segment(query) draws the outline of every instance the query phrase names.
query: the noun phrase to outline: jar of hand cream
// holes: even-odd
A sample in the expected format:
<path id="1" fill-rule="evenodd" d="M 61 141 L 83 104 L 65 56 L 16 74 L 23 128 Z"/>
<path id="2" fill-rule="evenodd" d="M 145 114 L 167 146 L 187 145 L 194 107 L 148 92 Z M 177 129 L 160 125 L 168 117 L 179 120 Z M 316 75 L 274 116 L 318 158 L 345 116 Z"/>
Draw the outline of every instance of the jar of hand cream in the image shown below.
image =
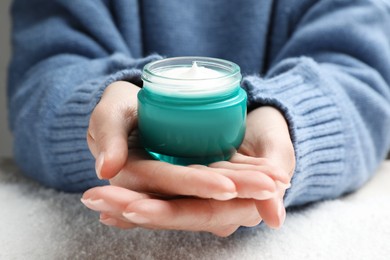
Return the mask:
<path id="1" fill-rule="evenodd" d="M 226 60 L 203 57 L 178 57 L 160 60 L 148 64 L 144 67 L 142 77 L 144 85 L 138 95 L 138 124 L 141 142 L 144 147 L 154 158 L 171 163 L 180 165 L 199 164 L 208 164 L 216 161 L 227 160 L 234 154 L 244 139 L 246 120 L 246 92 L 240 87 L 241 75 L 239 66 Z"/>

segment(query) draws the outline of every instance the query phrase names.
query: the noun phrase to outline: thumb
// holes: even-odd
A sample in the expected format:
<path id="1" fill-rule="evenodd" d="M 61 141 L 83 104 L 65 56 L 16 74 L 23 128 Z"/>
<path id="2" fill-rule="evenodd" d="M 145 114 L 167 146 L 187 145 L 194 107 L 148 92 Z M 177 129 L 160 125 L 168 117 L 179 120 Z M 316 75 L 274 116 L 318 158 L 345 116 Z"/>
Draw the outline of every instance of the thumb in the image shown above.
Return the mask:
<path id="1" fill-rule="evenodd" d="M 137 95 L 140 88 L 128 82 L 118 81 L 109 85 L 104 92 L 100 101 L 91 114 L 88 131 L 87 138 L 89 148 L 96 159 L 96 173 L 100 179 L 109 179 L 115 176 L 123 167 L 127 161 L 128 151 L 128 144 L 127 142 L 129 133 L 136 127 L 137 121 Z"/>

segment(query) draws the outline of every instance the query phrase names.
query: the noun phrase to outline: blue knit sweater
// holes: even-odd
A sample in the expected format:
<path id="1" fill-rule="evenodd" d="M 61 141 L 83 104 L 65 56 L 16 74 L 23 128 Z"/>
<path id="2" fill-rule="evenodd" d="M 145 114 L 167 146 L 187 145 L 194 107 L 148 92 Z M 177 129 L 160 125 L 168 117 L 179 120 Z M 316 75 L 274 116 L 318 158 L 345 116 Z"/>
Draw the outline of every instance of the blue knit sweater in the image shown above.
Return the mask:
<path id="1" fill-rule="evenodd" d="M 15 160 L 27 175 L 48 186 L 67 191 L 79 191 L 105 183 L 97 179 L 94 170 L 94 160 L 88 149 L 85 136 L 90 115 L 107 85 L 120 79 L 139 84 L 142 66 L 161 56 L 167 57 L 192 55 L 217 57 L 233 61 L 241 66 L 244 76 L 242 87 L 248 92 L 250 108 L 267 104 L 279 108 L 288 120 L 297 160 L 297 164 L 291 188 L 286 195 L 284 203 L 288 206 L 336 197 L 356 189 L 369 179 L 385 156 L 390 146 L 390 6 L 383 0 L 278 0 L 270 1 L 247 0 L 243 1 L 209 0 L 98 0 L 90 1 L 44 0 L 16 0 L 12 6 L 13 24 L 13 54 L 9 71 L 8 100 L 10 125 L 15 138 Z"/>

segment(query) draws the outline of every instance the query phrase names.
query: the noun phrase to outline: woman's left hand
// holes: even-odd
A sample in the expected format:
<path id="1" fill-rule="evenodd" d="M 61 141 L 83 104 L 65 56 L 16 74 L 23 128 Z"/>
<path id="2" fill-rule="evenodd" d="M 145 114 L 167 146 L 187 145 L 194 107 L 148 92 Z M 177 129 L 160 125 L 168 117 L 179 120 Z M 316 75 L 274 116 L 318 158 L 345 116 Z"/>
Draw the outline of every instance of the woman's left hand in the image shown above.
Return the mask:
<path id="1" fill-rule="evenodd" d="M 90 209 L 101 212 L 100 221 L 104 224 L 124 228 L 141 227 L 155 229 L 168 229 L 211 232 L 219 236 L 227 236 L 231 234 L 240 226 L 255 226 L 263 220 L 270 227 L 278 228 L 283 224 L 285 216 L 285 209 L 283 205 L 283 197 L 285 190 L 289 187 L 288 182 L 291 178 L 295 165 L 294 152 L 286 121 L 279 111 L 271 107 L 261 107 L 248 114 L 246 136 L 237 154 L 228 162 L 217 162 L 208 166 L 192 165 L 187 167 L 203 169 L 223 175 L 231 179 L 235 183 L 237 190 L 241 190 L 241 197 L 225 200 L 184 196 L 176 196 L 135 191 L 126 188 L 113 185 L 93 188 L 84 193 L 82 201 Z M 264 191 L 258 191 L 265 198 L 260 200 L 258 196 L 245 196 L 246 184 L 250 190 L 250 183 L 240 182 L 240 177 L 249 172 L 258 172 L 259 176 L 265 174 L 275 180 L 276 189 L 273 194 L 265 196 Z"/>

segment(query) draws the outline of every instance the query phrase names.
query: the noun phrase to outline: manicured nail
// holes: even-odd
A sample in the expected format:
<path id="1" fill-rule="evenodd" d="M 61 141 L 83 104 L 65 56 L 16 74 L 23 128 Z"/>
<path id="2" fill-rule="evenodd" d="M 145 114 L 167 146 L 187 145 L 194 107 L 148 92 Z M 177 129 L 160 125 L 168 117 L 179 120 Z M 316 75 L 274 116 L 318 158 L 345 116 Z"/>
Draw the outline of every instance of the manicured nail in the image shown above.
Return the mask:
<path id="1" fill-rule="evenodd" d="M 281 200 L 279 203 L 278 207 L 278 211 L 279 225 L 279 229 L 283 224 L 285 220 L 286 214 L 286 213 L 283 201 Z"/>
<path id="2" fill-rule="evenodd" d="M 116 225 L 118 221 L 116 219 L 112 218 L 106 218 L 102 219 L 103 218 L 99 219 L 100 222 L 105 225 L 110 226 L 114 226 Z"/>
<path id="3" fill-rule="evenodd" d="M 125 213 L 127 212 L 123 213 L 123 216 L 130 221 L 136 224 L 145 224 L 150 222 L 150 220 L 138 214 L 138 213 L 131 212 Z"/>
<path id="4" fill-rule="evenodd" d="M 93 200 L 91 199 L 83 199 L 82 197 L 81 202 L 87 207 L 95 211 L 104 212 L 110 212 L 115 211 L 115 208 L 106 202 L 102 199 Z"/>
<path id="5" fill-rule="evenodd" d="M 226 193 L 216 194 L 215 194 L 211 196 L 213 199 L 225 201 L 225 200 L 229 200 L 237 197 L 238 195 L 238 193 L 236 192 L 224 192 Z"/>
<path id="6" fill-rule="evenodd" d="M 102 151 L 97 158 L 96 160 L 95 167 L 96 173 L 99 179 L 102 179 L 101 172 L 102 167 L 104 163 L 104 154 Z"/>

